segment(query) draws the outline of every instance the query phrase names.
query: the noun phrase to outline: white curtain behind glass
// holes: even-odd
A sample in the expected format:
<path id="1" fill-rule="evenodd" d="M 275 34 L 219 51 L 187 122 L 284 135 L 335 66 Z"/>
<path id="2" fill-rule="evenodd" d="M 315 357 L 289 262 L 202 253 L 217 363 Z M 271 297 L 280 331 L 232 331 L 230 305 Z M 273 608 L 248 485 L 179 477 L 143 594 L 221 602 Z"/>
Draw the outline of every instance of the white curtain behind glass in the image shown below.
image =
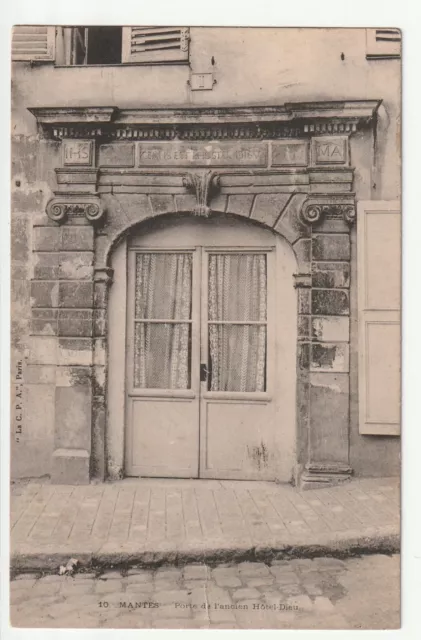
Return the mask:
<path id="1" fill-rule="evenodd" d="M 134 361 L 134 386 L 140 388 L 185 389 L 190 388 L 190 346 L 191 324 L 182 321 L 191 320 L 192 280 L 192 254 L 174 253 L 137 253 L 136 258 L 135 304 Z M 180 322 L 165 322 L 165 320 L 175 320 Z M 156 320 L 153 323 L 147 320 Z"/>
<path id="2" fill-rule="evenodd" d="M 253 253 L 247 254 L 210 254 L 209 260 L 208 310 L 209 330 L 209 365 L 211 370 L 209 387 L 210 391 L 239 391 L 256 392 L 265 390 L 267 297 L 266 255 Z"/>

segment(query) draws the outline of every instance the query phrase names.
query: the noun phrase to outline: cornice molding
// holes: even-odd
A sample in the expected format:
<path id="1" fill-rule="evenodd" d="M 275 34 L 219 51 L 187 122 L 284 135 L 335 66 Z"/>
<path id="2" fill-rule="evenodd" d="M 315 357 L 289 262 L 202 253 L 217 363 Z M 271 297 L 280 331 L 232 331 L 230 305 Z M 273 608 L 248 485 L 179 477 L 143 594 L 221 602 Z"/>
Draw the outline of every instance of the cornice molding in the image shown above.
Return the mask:
<path id="1" fill-rule="evenodd" d="M 102 123 L 110 123 L 118 110 L 116 107 L 35 107 L 27 109 L 35 116 L 38 123 L 42 125 L 47 125 L 64 123 L 69 124 Z"/>
<path id="2" fill-rule="evenodd" d="M 288 103 L 276 106 L 226 107 L 205 108 L 201 107 L 121 109 L 114 107 L 40 107 L 28 108 L 46 134 L 54 138 L 103 137 L 122 139 L 181 140 L 233 139 L 242 138 L 260 139 L 307 136 L 313 134 L 349 134 L 356 131 L 358 127 L 370 125 L 377 112 L 382 100 L 356 100 L 352 101 L 337 101 Z"/>

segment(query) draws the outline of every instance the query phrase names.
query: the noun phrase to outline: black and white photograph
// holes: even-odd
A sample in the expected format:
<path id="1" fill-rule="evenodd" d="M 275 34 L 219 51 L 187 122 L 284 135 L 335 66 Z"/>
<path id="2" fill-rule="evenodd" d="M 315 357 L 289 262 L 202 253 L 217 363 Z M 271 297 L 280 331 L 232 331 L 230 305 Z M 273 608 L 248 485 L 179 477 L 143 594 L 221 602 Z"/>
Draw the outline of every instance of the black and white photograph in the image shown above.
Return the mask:
<path id="1" fill-rule="evenodd" d="M 399 27 L 258 27 L 240 26 L 145 26 L 100 24 L 96 25 L 15 24 L 11 37 L 11 273 L 10 626 L 54 629 L 400 629 L 400 588 L 401 360 L 401 54 L 404 35 Z"/>

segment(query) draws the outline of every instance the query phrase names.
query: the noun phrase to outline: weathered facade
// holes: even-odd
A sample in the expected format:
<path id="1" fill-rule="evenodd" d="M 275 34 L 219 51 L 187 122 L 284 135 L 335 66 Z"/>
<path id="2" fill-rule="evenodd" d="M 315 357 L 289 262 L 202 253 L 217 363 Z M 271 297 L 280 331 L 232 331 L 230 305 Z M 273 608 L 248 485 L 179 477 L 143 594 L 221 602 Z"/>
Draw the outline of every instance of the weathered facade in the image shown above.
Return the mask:
<path id="1" fill-rule="evenodd" d="M 386 43 L 370 29 L 175 29 L 176 52 L 163 58 L 135 44 L 142 29 L 123 29 L 123 59 L 113 64 L 88 64 L 88 53 L 79 65 L 68 51 L 70 30 L 50 27 L 35 32 L 46 48 L 34 54 L 31 28 L 16 29 L 13 69 L 12 298 L 12 477 L 51 475 L 55 482 L 80 483 L 132 475 L 298 480 L 305 486 L 317 486 L 356 475 L 395 475 L 399 473 L 399 316 L 400 60 L 395 38 Z M 227 268 L 244 259 L 263 265 L 265 297 L 258 316 L 222 317 L 210 310 L 212 255 Z M 177 325 L 188 334 L 188 380 L 172 384 L 136 382 L 141 360 L 140 324 L 147 330 Z M 235 326 L 247 326 L 249 348 L 254 330 L 261 336 L 263 379 L 242 385 L 213 386 L 218 346 L 212 356 L 212 325 L 229 324 L 223 331 L 235 333 Z M 170 255 L 175 269 L 188 259 L 190 316 L 141 315 L 142 275 L 151 256 L 162 262 Z M 241 282 L 231 279 L 228 298 L 241 300 Z M 150 356 L 158 362 L 160 346 L 151 337 Z M 164 265 L 157 292 L 167 278 Z M 240 367 L 258 366 L 243 360 Z"/>

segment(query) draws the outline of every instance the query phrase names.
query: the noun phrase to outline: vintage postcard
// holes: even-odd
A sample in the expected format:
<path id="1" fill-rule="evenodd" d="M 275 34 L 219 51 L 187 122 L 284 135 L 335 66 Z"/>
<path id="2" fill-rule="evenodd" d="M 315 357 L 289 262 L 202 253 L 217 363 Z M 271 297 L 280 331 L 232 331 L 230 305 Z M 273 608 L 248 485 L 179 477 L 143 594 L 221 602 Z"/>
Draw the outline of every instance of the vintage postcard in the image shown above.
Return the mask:
<path id="1" fill-rule="evenodd" d="M 400 627 L 401 181 L 401 31 L 397 28 L 281 28 L 157 26 L 65 26 L 21 24 L 12 29 L 12 326 L 10 618 L 13 627 L 187 629 L 396 629 Z"/>

